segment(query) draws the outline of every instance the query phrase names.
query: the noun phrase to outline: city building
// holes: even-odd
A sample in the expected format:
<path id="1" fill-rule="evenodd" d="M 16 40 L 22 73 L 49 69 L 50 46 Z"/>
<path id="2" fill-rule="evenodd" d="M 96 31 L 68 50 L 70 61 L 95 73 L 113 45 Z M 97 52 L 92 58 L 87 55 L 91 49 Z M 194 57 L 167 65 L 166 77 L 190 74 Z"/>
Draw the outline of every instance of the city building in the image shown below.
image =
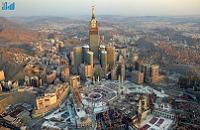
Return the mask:
<path id="1" fill-rule="evenodd" d="M 131 77 L 132 82 L 136 83 L 137 84 L 143 84 L 144 82 L 144 73 L 137 71 L 133 71 L 131 74 L 132 79 Z"/>
<path id="2" fill-rule="evenodd" d="M 55 70 L 53 71 L 46 75 L 48 76 L 46 77 L 47 79 L 47 83 L 49 84 L 53 83 L 53 82 L 56 78 L 56 71 Z"/>
<path id="3" fill-rule="evenodd" d="M 67 83 L 62 83 L 64 84 L 50 85 L 44 93 L 43 95 L 36 97 L 35 103 L 36 101 L 36 107 L 33 111 L 33 113 L 32 113 L 34 117 L 36 117 L 41 116 L 58 107 L 63 101 L 68 94 L 69 92 L 69 84 Z"/>
<path id="4" fill-rule="evenodd" d="M 69 55 L 70 65 L 73 66 L 75 65 L 75 55 L 73 51 L 70 51 Z M 77 52 L 77 54 L 80 54 L 80 52 Z M 78 62 L 77 64 L 80 63 Z M 77 56 L 76 56 L 77 57 Z M 78 60 L 77 60 L 78 61 Z"/>
<path id="5" fill-rule="evenodd" d="M 63 93 L 64 93 L 67 87 L 68 87 L 67 84 L 60 84 L 56 85 L 50 85 L 48 89 L 46 91 L 43 96 L 37 97 L 36 101 L 36 105 L 37 109 L 40 109 L 45 108 L 52 105 L 56 104 L 57 100 L 61 98 Z"/>
<path id="6" fill-rule="evenodd" d="M 102 67 L 105 74 L 107 73 L 107 51 L 103 50 L 102 50 L 100 54 L 100 61 L 101 67 Z"/>
<path id="7" fill-rule="evenodd" d="M 159 65 L 153 64 L 154 65 L 149 64 L 145 64 L 144 61 L 140 60 L 137 60 L 135 64 L 135 70 L 136 70 L 140 72 L 144 73 L 144 82 L 149 83 L 155 83 L 159 81 L 160 81 L 161 77 L 159 75 Z"/>
<path id="8" fill-rule="evenodd" d="M 152 83 L 155 83 L 159 81 L 159 65 L 152 65 L 151 68 L 151 75 Z"/>
<path id="9" fill-rule="evenodd" d="M 75 47 L 74 49 L 74 53 L 75 57 L 74 55 L 75 59 L 75 66 L 78 67 L 82 62 L 82 47 Z M 83 57 L 84 59 L 84 56 Z"/>
<path id="10" fill-rule="evenodd" d="M 118 66 L 114 66 L 111 70 L 111 80 L 117 80 L 117 72 Z"/>
<path id="11" fill-rule="evenodd" d="M 51 105 L 54 105 L 56 103 L 57 99 L 56 94 L 54 93 L 46 93 L 48 94 L 43 94 L 45 95 L 41 97 L 37 97 L 36 101 L 36 105 L 37 109 L 41 109 L 47 107 Z"/>
<path id="12" fill-rule="evenodd" d="M 110 67 L 114 67 L 115 65 L 115 58 L 116 60 L 115 52 L 115 48 L 112 44 L 108 44 L 110 45 L 106 46 L 107 56 L 107 62 Z"/>
<path id="13" fill-rule="evenodd" d="M 70 86 L 73 87 L 79 87 L 80 85 L 80 76 L 72 76 L 70 79 Z"/>
<path id="14" fill-rule="evenodd" d="M 28 77 L 28 82 L 25 83 L 29 83 L 26 85 L 30 86 L 39 87 L 40 85 L 40 80 L 38 76 L 30 76 L 32 77 Z"/>
<path id="15" fill-rule="evenodd" d="M 0 81 L 6 80 L 5 79 L 4 71 L 2 69 L 0 72 Z"/>
<path id="16" fill-rule="evenodd" d="M 82 48 L 82 63 L 85 63 L 87 58 L 87 53 L 90 51 L 89 48 L 90 50 L 89 46 L 90 45 L 84 45 Z"/>
<path id="17" fill-rule="evenodd" d="M 99 24 L 95 16 L 94 7 L 93 5 L 92 10 L 92 16 L 91 20 L 89 24 L 89 45 L 92 52 L 94 52 L 94 58 L 97 59 L 98 59 L 99 46 L 100 42 L 99 29 Z"/>
<path id="18" fill-rule="evenodd" d="M 70 74 L 69 65 L 66 65 L 65 72 L 65 76 L 67 81 L 71 80 L 70 79 Z"/>
<path id="19" fill-rule="evenodd" d="M 143 72 L 143 67 L 144 61 L 142 60 L 137 60 L 135 64 L 135 69 L 138 71 Z"/>
<path id="20" fill-rule="evenodd" d="M 90 51 L 86 53 L 86 57 L 85 64 L 88 65 L 92 65 L 93 67 L 94 62 L 94 58 L 93 53 L 94 52 Z"/>
<path id="21" fill-rule="evenodd" d="M 149 64 L 143 64 L 143 69 L 144 77 L 144 81 L 147 83 L 151 83 L 152 79 L 151 74 L 151 65 Z"/>
<path id="22" fill-rule="evenodd" d="M 93 65 L 85 65 L 85 70 L 84 75 L 85 73 L 86 78 L 92 78 L 93 76 Z"/>
<path id="23" fill-rule="evenodd" d="M 175 113 L 173 112 L 172 105 L 168 102 L 163 99 L 165 98 L 157 98 L 154 104 L 154 108 L 153 113 L 156 117 L 157 116 L 173 120 L 175 119 Z"/>
<path id="24" fill-rule="evenodd" d="M 118 78 L 120 75 L 120 81 L 122 81 L 122 83 L 125 79 L 125 64 L 124 63 L 119 63 L 121 64 L 118 64 L 117 69 L 117 73 L 116 74 Z"/>
<path id="25" fill-rule="evenodd" d="M 76 111 L 76 112 L 80 112 L 80 111 L 82 104 L 80 92 L 80 89 L 78 88 L 82 87 L 80 85 L 80 77 L 78 76 L 73 76 L 72 78 L 71 76 L 70 84 L 71 90 L 73 94 L 73 99 Z"/>

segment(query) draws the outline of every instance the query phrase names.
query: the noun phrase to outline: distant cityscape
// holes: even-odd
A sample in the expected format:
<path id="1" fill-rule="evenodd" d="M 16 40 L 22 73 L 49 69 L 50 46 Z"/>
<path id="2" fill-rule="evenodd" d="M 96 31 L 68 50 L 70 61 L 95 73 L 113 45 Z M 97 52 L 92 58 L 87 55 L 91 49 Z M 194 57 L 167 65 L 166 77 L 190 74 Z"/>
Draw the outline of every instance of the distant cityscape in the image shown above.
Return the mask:
<path id="1" fill-rule="evenodd" d="M 102 16 L 96 16 L 95 7 L 92 6 L 90 21 L 87 17 L 83 18 L 70 17 L 72 18 L 54 17 L 37 17 L 25 18 L 10 17 L 6 18 L 0 17 L 0 130 L 200 130 L 200 124 L 200 17 L 158 17 L 154 16 L 144 17 Z"/>

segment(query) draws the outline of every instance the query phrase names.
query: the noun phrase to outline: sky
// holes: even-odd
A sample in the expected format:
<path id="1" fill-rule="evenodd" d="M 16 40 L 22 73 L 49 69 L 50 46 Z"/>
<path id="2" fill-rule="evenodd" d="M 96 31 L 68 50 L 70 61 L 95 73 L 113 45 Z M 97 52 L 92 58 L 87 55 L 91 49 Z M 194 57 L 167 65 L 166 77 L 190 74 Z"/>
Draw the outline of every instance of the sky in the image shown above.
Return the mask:
<path id="1" fill-rule="evenodd" d="M 112 15 L 135 16 L 183 16 L 196 15 L 200 16 L 200 0 L 0 0 L 0 3 L 7 1 L 14 1 L 16 6 L 14 11 L 2 11 L 0 8 L 0 16 L 57 16 L 86 15 L 90 15 L 91 13 L 91 7 L 94 3 L 95 7 L 95 10 L 97 15 Z"/>

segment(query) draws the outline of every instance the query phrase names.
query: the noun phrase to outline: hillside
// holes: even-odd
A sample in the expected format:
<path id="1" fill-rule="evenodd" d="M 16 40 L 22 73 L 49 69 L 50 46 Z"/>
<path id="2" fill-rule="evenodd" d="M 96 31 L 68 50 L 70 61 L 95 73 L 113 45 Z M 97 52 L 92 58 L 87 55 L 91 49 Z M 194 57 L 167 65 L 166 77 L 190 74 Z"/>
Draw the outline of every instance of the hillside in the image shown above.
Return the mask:
<path id="1" fill-rule="evenodd" d="M 27 29 L 21 25 L 18 24 L 8 20 L 2 17 L 0 17 L 0 44 L 5 43 L 19 43 L 24 42 L 22 43 L 34 42 L 40 39 L 42 35 L 37 32 L 30 30 Z"/>

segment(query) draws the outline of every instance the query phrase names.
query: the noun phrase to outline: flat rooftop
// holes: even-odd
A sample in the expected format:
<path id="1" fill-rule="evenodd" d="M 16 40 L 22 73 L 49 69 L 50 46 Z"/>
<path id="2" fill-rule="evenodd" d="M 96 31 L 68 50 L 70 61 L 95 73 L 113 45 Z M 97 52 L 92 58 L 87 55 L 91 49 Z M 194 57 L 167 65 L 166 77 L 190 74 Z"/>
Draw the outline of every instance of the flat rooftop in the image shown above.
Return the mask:
<path id="1" fill-rule="evenodd" d="M 141 123 L 141 126 L 139 130 L 153 130 L 151 129 L 156 130 L 165 130 L 169 129 L 173 122 L 173 120 L 161 117 L 158 117 L 151 115 L 147 117 L 146 120 Z"/>
<path id="2" fill-rule="evenodd" d="M 126 89 L 127 87 L 126 92 L 129 93 L 133 93 L 148 94 L 154 93 L 159 97 L 168 97 L 168 95 L 164 93 L 152 88 L 153 87 L 148 86 L 138 85 L 128 81 L 125 81 L 123 85 Z"/>

